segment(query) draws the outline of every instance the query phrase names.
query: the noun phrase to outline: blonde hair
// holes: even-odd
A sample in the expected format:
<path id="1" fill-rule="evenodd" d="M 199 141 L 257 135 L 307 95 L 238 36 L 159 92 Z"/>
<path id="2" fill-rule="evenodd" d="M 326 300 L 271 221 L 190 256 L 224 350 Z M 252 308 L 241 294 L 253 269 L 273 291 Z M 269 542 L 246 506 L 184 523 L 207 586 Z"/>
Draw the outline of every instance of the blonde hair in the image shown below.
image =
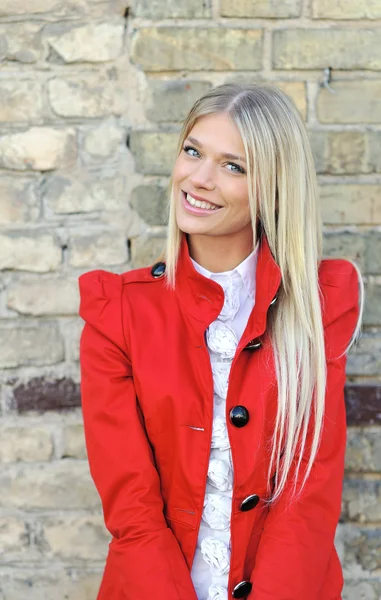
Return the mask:
<path id="1" fill-rule="evenodd" d="M 226 84 L 210 89 L 195 103 L 183 125 L 177 150 L 179 155 L 185 140 L 197 119 L 207 114 L 223 112 L 229 114 L 241 134 L 246 153 L 249 200 L 253 231 L 253 248 L 257 241 L 257 212 L 275 261 L 280 268 L 282 280 L 279 297 L 270 327 L 278 387 L 278 406 L 274 433 L 271 442 L 271 456 L 268 475 L 269 487 L 273 475 L 273 487 L 269 503 L 278 499 L 292 474 L 295 495 L 301 462 L 305 462 L 307 434 L 313 422 L 312 441 L 305 473 L 298 491 L 300 493 L 310 473 L 320 442 L 324 412 L 326 381 L 326 362 L 322 318 L 318 279 L 318 268 L 322 253 L 322 226 L 319 207 L 315 167 L 305 127 L 297 110 L 290 99 L 274 86 L 259 84 Z M 168 233 L 165 252 L 167 285 L 175 288 L 176 268 L 183 233 L 177 225 L 171 178 L 170 187 Z M 360 327 L 360 318 L 352 342 L 357 337 Z"/>

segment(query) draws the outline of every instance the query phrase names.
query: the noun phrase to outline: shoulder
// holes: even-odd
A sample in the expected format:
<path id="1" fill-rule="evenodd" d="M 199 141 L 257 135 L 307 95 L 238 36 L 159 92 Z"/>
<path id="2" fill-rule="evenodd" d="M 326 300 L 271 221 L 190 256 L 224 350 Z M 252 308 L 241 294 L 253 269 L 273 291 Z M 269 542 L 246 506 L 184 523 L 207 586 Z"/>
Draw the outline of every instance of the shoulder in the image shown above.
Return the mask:
<path id="1" fill-rule="evenodd" d="M 358 321 L 359 315 L 359 273 L 356 267 L 352 262 L 342 259 L 326 259 L 321 261 L 319 268 L 319 281 L 322 299 L 322 309 L 323 323 L 330 346 L 334 353 L 338 355 L 345 351 L 352 337 Z"/>

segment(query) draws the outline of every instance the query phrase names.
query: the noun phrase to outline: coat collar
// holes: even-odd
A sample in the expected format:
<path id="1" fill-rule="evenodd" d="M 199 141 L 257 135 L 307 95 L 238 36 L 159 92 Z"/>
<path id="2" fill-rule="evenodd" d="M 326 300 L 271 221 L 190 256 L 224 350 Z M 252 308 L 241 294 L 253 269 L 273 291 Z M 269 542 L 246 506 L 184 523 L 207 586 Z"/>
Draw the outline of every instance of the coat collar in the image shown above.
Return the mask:
<path id="1" fill-rule="evenodd" d="M 176 273 L 176 292 L 185 311 L 197 322 L 202 325 L 204 330 L 216 319 L 222 309 L 224 301 L 224 293 L 222 287 L 215 281 L 202 275 L 195 268 L 190 257 L 186 235 L 183 234 Z M 244 346 L 254 338 L 262 335 L 266 329 L 267 315 L 268 310 L 276 295 L 281 282 L 281 275 L 280 270 L 271 253 L 266 236 L 262 231 L 259 243 L 256 271 L 256 291 L 255 304 L 240 342 L 239 347 Z"/>

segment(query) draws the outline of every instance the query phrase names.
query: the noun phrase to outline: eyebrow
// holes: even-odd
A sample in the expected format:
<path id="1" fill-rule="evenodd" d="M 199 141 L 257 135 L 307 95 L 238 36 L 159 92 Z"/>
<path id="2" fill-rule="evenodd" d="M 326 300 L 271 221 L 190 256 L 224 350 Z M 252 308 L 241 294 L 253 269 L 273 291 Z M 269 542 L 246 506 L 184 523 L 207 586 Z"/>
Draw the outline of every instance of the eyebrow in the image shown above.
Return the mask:
<path id="1" fill-rule="evenodd" d="M 233 160 L 239 160 L 243 162 L 246 162 L 246 158 L 242 157 L 229 153 L 221 153 L 220 156 L 226 158 Z M 192 143 L 199 146 L 201 148 L 204 146 L 196 139 L 188 135 L 187 140 L 188 140 Z"/>

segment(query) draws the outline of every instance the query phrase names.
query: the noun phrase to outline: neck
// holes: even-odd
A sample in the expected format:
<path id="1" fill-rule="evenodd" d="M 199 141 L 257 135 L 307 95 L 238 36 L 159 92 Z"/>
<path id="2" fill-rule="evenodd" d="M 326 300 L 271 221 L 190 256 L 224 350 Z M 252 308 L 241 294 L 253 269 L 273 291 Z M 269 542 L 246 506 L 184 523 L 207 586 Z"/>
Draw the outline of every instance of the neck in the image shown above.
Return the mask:
<path id="1" fill-rule="evenodd" d="M 190 234 L 187 237 L 190 256 L 200 265 L 209 271 L 216 273 L 228 271 L 232 270 L 240 264 L 253 250 L 253 240 L 251 224 L 250 225 L 250 235 L 244 235 L 241 231 L 239 236 L 213 236 Z"/>

